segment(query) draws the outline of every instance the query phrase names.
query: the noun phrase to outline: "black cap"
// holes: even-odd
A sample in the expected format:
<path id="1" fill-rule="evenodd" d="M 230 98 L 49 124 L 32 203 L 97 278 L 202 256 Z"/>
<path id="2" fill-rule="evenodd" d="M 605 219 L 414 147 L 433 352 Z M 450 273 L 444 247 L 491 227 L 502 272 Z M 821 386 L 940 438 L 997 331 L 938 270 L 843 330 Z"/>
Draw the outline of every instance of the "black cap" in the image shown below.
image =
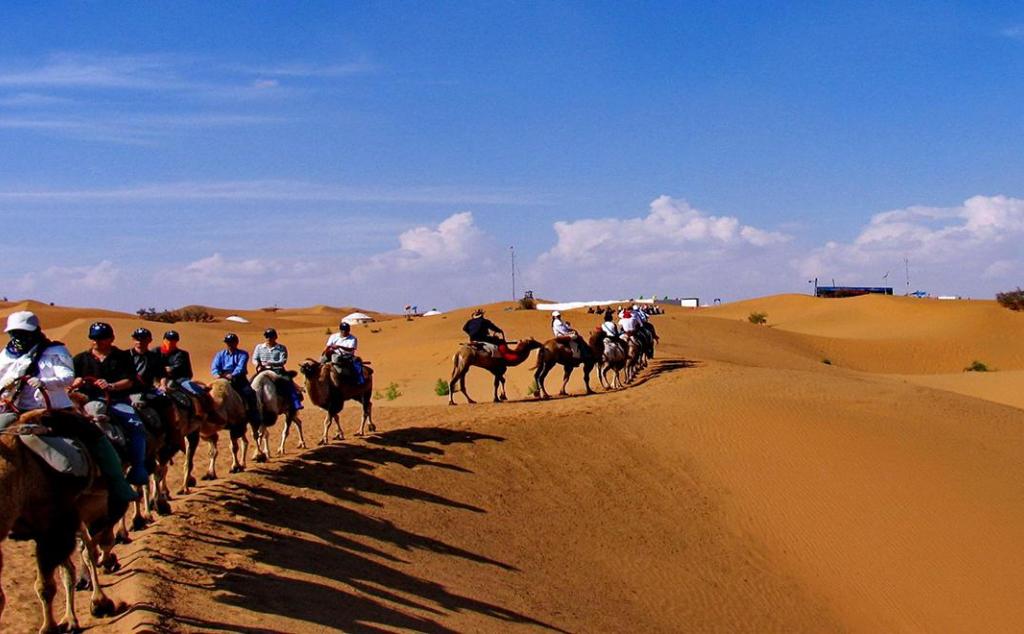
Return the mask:
<path id="1" fill-rule="evenodd" d="M 346 322 L 342 322 L 339 327 L 341 331 L 345 331 L 346 332 L 350 331 L 350 324 Z"/>
<path id="2" fill-rule="evenodd" d="M 132 331 L 131 338 L 139 341 L 148 340 L 152 340 L 152 334 L 150 330 L 144 327 L 140 327 Z"/>
<path id="3" fill-rule="evenodd" d="M 276 338 L 277 336 L 277 331 L 273 328 L 267 328 L 264 332 L 263 334 L 264 338 Z"/>
<path id="4" fill-rule="evenodd" d="M 238 343 L 239 339 L 236 333 L 227 333 L 222 340 L 226 343 Z"/>
<path id="5" fill-rule="evenodd" d="M 174 330 L 169 330 L 164 333 L 163 337 L 165 340 L 176 341 L 180 340 L 180 336 L 178 332 Z"/>
<path id="6" fill-rule="evenodd" d="M 113 327 L 109 324 L 104 322 L 95 322 L 90 326 L 88 338 L 95 341 L 107 339 L 112 339 L 114 335 Z"/>

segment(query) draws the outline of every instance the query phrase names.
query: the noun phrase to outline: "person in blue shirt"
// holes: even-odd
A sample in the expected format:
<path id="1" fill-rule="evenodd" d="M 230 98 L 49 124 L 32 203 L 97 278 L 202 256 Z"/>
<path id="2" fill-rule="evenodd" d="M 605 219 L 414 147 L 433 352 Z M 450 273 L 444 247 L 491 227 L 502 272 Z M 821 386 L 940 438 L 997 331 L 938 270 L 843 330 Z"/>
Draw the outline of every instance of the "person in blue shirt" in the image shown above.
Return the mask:
<path id="1" fill-rule="evenodd" d="M 256 395 L 250 384 L 247 374 L 248 368 L 249 354 L 239 347 L 239 337 L 234 333 L 227 333 L 224 338 L 225 348 L 216 354 L 211 365 L 211 372 L 214 377 L 227 379 L 242 398 L 245 403 L 249 420 L 254 423 L 258 422 Z"/>

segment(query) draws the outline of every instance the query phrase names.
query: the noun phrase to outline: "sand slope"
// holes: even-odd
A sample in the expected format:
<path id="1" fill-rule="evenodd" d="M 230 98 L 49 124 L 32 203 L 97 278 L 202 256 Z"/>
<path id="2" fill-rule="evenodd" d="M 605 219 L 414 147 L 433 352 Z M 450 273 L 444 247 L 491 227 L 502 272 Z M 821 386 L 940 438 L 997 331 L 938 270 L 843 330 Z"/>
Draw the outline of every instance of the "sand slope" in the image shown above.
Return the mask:
<path id="1" fill-rule="evenodd" d="M 1024 575 L 1024 410 L 1012 406 L 1021 389 L 1019 315 L 994 312 L 986 305 L 879 298 L 829 301 L 783 296 L 705 311 L 675 310 L 655 320 L 664 341 L 656 365 L 638 386 L 597 396 L 448 408 L 432 390 L 438 377 L 445 377 L 468 309 L 433 318 L 388 320 L 357 332 L 382 386 L 395 381 L 403 396 L 375 402 L 380 435 L 316 449 L 204 487 L 125 550 L 129 567 L 111 578 L 113 593 L 141 607 L 92 631 L 150 630 L 175 632 L 446 631 L 1013 631 L 1024 618 L 1018 594 Z M 12 595 L 3 627 L 36 623 L 27 580 L 26 546 L 6 544 L 5 588 Z M 314 311 L 275 321 L 295 357 L 316 355 L 335 316 Z M 548 315 L 491 306 L 487 313 L 513 337 L 547 335 Z M 178 329 L 195 356 L 213 354 L 226 324 L 184 325 Z M 986 376 L 955 372 L 963 365 L 951 340 L 1002 369 Z M 509 372 L 510 395 L 526 393 L 532 362 Z M 70 341 L 80 337 L 91 316 L 83 313 L 55 328 Z M 476 371 L 468 386 L 481 401 L 490 393 L 490 379 Z M 744 322 L 755 305 L 769 314 L 771 329 Z M 580 329 L 597 325 L 597 315 L 568 314 Z M 887 337 L 872 339 L 861 318 L 886 327 Z M 305 414 L 310 437 L 320 415 L 313 409 Z M 886 374 L 904 365 L 929 374 Z M 345 426 L 353 430 L 358 416 L 346 409 Z M 857 352 L 870 341 L 882 352 Z M 123 316 L 118 332 L 136 324 Z"/>

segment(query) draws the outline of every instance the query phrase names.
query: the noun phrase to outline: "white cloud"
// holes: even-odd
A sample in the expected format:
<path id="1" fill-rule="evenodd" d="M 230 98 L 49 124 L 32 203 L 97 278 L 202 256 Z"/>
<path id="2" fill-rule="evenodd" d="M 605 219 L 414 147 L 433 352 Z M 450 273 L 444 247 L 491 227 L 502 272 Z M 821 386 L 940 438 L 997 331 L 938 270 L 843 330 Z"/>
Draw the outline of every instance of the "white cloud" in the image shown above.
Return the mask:
<path id="1" fill-rule="evenodd" d="M 1017 24 L 1006 28 L 1000 31 L 1001 35 L 1013 39 L 1024 40 L 1024 25 Z"/>
<path id="2" fill-rule="evenodd" d="M 555 222 L 556 244 L 528 268 L 527 283 L 546 296 L 606 295 L 695 294 L 715 295 L 727 290 L 753 289 L 764 280 L 767 270 L 780 266 L 783 247 L 790 239 L 786 234 L 745 225 L 736 217 L 710 215 L 670 196 L 660 196 L 651 203 L 647 216 L 590 219 Z"/>
<path id="3" fill-rule="evenodd" d="M 14 282 L 14 287 L 17 293 L 66 304 L 95 305 L 102 299 L 106 299 L 124 283 L 126 279 L 119 267 L 108 259 L 91 265 L 54 266 L 24 274 Z"/>
<path id="4" fill-rule="evenodd" d="M 796 261 L 799 272 L 808 277 L 836 278 L 846 284 L 877 283 L 886 271 L 903 271 L 905 257 L 909 259 L 913 287 L 936 292 L 987 293 L 1002 286 L 1013 286 L 1020 283 L 1022 242 L 1024 238 L 1024 200 L 1002 196 L 974 196 L 955 208 L 911 207 L 876 214 L 853 241 L 848 243 L 829 242 Z"/>

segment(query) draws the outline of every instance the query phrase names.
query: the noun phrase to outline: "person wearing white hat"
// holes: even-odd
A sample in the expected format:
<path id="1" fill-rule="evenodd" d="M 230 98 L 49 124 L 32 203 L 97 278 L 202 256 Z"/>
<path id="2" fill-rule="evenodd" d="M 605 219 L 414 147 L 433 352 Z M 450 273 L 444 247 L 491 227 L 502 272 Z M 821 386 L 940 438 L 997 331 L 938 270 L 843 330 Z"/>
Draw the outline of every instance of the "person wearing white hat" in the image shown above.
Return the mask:
<path id="1" fill-rule="evenodd" d="M 64 344 L 49 340 L 41 330 L 38 317 L 30 311 L 18 311 L 8 317 L 5 331 L 11 339 L 0 354 L 0 394 L 4 397 L 0 404 L 0 427 L 10 424 L 20 412 L 47 408 L 46 393 L 51 409 L 71 409 L 73 405 L 66 392 L 74 380 L 73 358 Z M 75 418 L 64 419 L 63 428 L 53 428 L 60 434 L 75 437 L 85 443 L 102 473 L 110 482 L 110 511 L 112 519 L 124 513 L 128 503 L 138 498 L 125 479 L 121 462 L 114 448 L 104 434 L 95 426 L 87 422 L 75 424 Z"/>
<path id="2" fill-rule="evenodd" d="M 19 311 L 9 315 L 5 328 L 9 341 L 0 354 L 0 395 L 4 396 L 0 404 L 0 411 L 6 409 L 15 412 L 46 408 L 47 404 L 44 395 L 48 397 L 50 406 L 55 409 L 63 409 L 73 407 L 66 391 L 75 377 L 71 354 L 63 344 L 48 340 L 40 328 L 38 317 L 30 311 Z"/>
<path id="3" fill-rule="evenodd" d="M 568 338 L 568 342 L 574 358 L 577 359 L 581 358 L 582 352 L 579 340 L 579 334 L 571 325 L 571 324 L 563 319 L 560 311 L 556 310 L 552 312 L 552 329 L 553 333 L 556 338 Z"/>

